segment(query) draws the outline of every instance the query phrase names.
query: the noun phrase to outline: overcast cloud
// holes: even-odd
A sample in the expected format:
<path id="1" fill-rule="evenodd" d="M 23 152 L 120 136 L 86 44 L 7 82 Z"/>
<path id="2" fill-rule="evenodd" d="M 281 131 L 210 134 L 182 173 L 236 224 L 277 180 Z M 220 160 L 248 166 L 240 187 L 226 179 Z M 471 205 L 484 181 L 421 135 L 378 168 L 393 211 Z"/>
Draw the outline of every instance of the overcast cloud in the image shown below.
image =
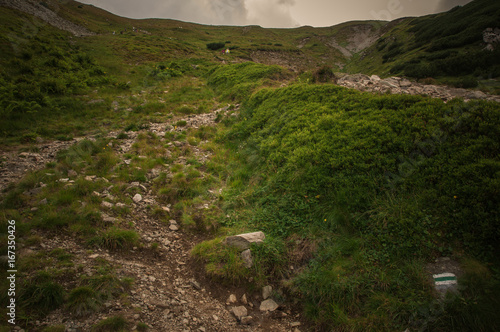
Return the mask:
<path id="1" fill-rule="evenodd" d="M 464 5 L 472 0 L 336 0 L 80 0 L 80 2 L 95 5 L 118 15 L 133 18 L 169 18 L 183 21 L 215 25 L 260 25 L 264 27 L 282 27 L 289 28 L 303 25 L 320 26 L 330 26 L 348 21 L 373 19 L 382 20 L 392 20 L 400 17 L 411 16 L 420 16 L 448 10 L 458 5 Z"/>

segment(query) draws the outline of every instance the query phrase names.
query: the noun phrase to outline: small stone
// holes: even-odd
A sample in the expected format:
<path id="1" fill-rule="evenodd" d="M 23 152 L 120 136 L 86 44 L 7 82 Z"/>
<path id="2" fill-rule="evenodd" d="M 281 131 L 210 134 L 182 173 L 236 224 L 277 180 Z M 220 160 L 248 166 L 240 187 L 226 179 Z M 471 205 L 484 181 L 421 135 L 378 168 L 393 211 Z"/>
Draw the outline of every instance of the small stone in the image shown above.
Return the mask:
<path id="1" fill-rule="evenodd" d="M 76 177 L 78 175 L 76 171 L 72 170 L 69 170 L 68 172 L 68 176 L 71 177 Z"/>
<path id="2" fill-rule="evenodd" d="M 34 207 L 30 209 L 32 210 L 30 211 L 34 212 L 38 211 L 38 208 L 36 207 Z"/>
<path id="3" fill-rule="evenodd" d="M 138 202 L 142 201 L 142 196 L 140 194 L 136 194 L 133 198 L 133 201 L 136 203 L 140 203 Z"/>
<path id="4" fill-rule="evenodd" d="M 199 283 L 193 280 L 190 281 L 190 282 L 193 287 L 198 290 L 201 290 L 201 287 Z"/>
<path id="5" fill-rule="evenodd" d="M 264 300 L 268 299 L 271 296 L 272 292 L 272 286 L 268 285 L 268 286 L 263 287 L 262 291 L 262 295 Z"/>
<path id="6" fill-rule="evenodd" d="M 232 308 L 232 312 L 238 320 L 241 320 L 241 318 L 247 316 L 248 312 L 246 308 L 247 307 L 241 306 L 237 306 L 239 307 L 234 307 Z"/>
<path id="7" fill-rule="evenodd" d="M 170 225 L 169 228 L 171 231 L 178 231 L 179 229 L 180 228 L 176 225 Z"/>
<path id="8" fill-rule="evenodd" d="M 251 316 L 245 316 L 240 319 L 240 323 L 243 325 L 250 325 L 252 323 L 253 317 Z"/>
<path id="9" fill-rule="evenodd" d="M 98 255 L 100 254 L 92 254 L 94 255 L 90 255 L 89 258 L 94 259 L 100 256 Z"/>
<path id="10" fill-rule="evenodd" d="M 213 315 L 212 318 L 216 321 L 220 320 L 218 319 L 220 318 L 216 315 Z"/>
<path id="11" fill-rule="evenodd" d="M 178 225 L 176 221 L 174 220 L 169 220 L 170 225 Z"/>
<path id="12" fill-rule="evenodd" d="M 102 207 L 107 208 L 112 208 L 113 206 L 113 204 L 109 202 L 103 201 L 101 204 Z"/>
<path id="13" fill-rule="evenodd" d="M 96 191 L 93 191 L 92 194 L 93 196 L 100 197 L 100 193 Z"/>
<path id="14" fill-rule="evenodd" d="M 117 221 L 117 219 L 113 217 L 109 216 L 108 215 L 103 213 L 102 216 L 102 220 L 107 223 L 113 223 Z"/>
<path id="15" fill-rule="evenodd" d="M 279 306 L 275 301 L 271 299 L 266 299 L 268 300 L 263 301 L 260 306 L 260 311 L 272 311 L 276 310 Z"/>
<path id="16" fill-rule="evenodd" d="M 247 299 L 246 294 L 244 294 L 241 299 L 241 302 L 244 304 L 248 304 L 248 300 Z"/>
<path id="17" fill-rule="evenodd" d="M 162 207 L 162 210 L 167 212 L 170 213 L 170 209 L 167 207 Z"/>
<path id="18" fill-rule="evenodd" d="M 120 208 L 122 208 L 126 207 L 126 204 L 122 203 L 116 203 L 116 206 Z"/>
<path id="19" fill-rule="evenodd" d="M 90 176 L 86 176 L 85 179 L 85 180 L 90 181 L 92 181 L 97 177 L 94 175 Z"/>
<path id="20" fill-rule="evenodd" d="M 300 326 L 302 324 L 299 322 L 292 322 L 290 325 L 292 328 Z"/>
<path id="21" fill-rule="evenodd" d="M 46 205 L 48 202 L 46 198 L 42 199 L 39 203 L 39 205 Z"/>
<path id="22" fill-rule="evenodd" d="M 226 302 L 229 303 L 236 303 L 237 301 L 237 299 L 235 295 L 233 294 L 231 294 Z"/>
<path id="23" fill-rule="evenodd" d="M 246 249 L 241 253 L 241 257 L 244 263 L 244 266 L 247 268 L 251 268 L 253 264 L 253 260 L 251 255 L 251 251 L 250 249 Z"/>

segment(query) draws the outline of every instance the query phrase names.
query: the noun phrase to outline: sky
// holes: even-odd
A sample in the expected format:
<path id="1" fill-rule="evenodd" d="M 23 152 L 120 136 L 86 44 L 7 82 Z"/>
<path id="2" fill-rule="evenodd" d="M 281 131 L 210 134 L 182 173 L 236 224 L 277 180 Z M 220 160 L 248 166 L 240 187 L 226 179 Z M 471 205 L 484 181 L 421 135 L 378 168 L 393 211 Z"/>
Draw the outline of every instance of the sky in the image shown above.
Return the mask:
<path id="1" fill-rule="evenodd" d="M 464 5 L 472 0 L 77 0 L 83 3 L 92 4 L 118 15 L 131 18 L 167 18 L 196 23 L 214 25 L 258 25 L 268 28 L 290 28 L 307 25 L 318 27 L 330 26 L 353 20 L 393 20 L 401 17 L 412 16 L 421 16 L 448 10 L 458 5 Z"/>

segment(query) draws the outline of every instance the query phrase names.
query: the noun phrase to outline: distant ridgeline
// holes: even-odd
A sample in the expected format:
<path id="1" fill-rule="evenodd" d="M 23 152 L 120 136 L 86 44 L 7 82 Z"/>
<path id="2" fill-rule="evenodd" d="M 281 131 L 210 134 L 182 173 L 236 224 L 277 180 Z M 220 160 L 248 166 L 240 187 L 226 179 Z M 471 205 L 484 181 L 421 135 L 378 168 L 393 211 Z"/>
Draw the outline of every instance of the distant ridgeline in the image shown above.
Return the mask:
<path id="1" fill-rule="evenodd" d="M 472 87 L 477 86 L 476 79 L 500 77 L 500 46 L 499 42 L 500 30 L 500 2 L 493 0 L 475 0 L 462 7 L 456 7 L 445 13 L 404 20 L 383 36 L 369 49 L 364 52 L 363 59 L 355 60 L 356 64 L 360 70 L 371 68 L 374 73 L 382 68 L 387 68 L 391 74 L 402 74 L 413 78 L 442 77 L 469 77 L 468 81 L 450 81 L 462 87 Z"/>

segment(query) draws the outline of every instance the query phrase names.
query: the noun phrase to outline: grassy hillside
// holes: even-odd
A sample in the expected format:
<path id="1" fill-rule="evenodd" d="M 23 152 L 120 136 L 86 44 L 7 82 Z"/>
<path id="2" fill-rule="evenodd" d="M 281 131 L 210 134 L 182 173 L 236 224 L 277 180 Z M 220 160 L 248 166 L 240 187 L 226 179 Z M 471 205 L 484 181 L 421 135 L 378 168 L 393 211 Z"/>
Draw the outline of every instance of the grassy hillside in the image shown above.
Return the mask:
<path id="1" fill-rule="evenodd" d="M 144 213 L 166 224 L 174 216 L 189 235 L 199 232 L 212 239 L 196 245 L 192 255 L 204 265 L 207 275 L 217 282 L 244 284 L 250 292 L 272 283 L 280 291 L 273 295 L 282 303 L 297 302 L 313 329 L 352 331 L 490 331 L 499 330 L 499 242 L 500 106 L 494 102 L 452 100 L 448 103 L 420 96 L 371 94 L 317 82 L 328 81 L 335 70 L 385 75 L 399 74 L 458 85 L 486 87 L 480 77 L 498 77 L 498 51 L 483 51 L 482 30 L 499 22 L 499 5 L 496 1 L 478 0 L 444 14 L 386 22 L 350 22 L 329 28 L 265 29 L 257 26 L 241 27 L 207 26 L 170 20 L 130 20 L 75 1 L 43 2 L 63 17 L 97 33 L 80 39 L 21 12 L 0 7 L 0 141 L 4 149 L 38 152 L 37 139 L 66 140 L 90 134 L 95 140 L 84 140 L 58 155 L 56 159 L 5 190 L 0 203 L 3 230 L 8 219 L 19 220 L 17 237 L 21 246 L 31 246 L 55 235 L 68 238 L 87 249 L 116 251 L 142 245 L 131 220 L 135 217 L 128 207 L 103 210 L 102 203 L 112 200 L 92 193 L 108 190 L 110 196 L 131 204 L 130 193 L 143 192 L 131 182 L 144 183 L 159 203 L 172 206 L 167 213 L 159 206 L 147 206 Z M 87 314 L 99 313 L 105 301 L 127 296 L 125 292 L 133 283 L 104 263 L 95 268 L 100 277 L 86 277 L 61 248 L 18 260 L 22 276 L 18 309 L 27 327 L 57 308 L 70 315 L 77 309 Z M 440 298 L 433 287 L 429 264 L 441 257 L 450 257 L 461 266 L 460 293 Z M 237 253 L 223 244 L 224 236 L 257 230 L 267 233 L 264 245 L 252 247 L 255 265 L 247 269 Z M 184 128 L 190 116 L 211 112 L 223 106 L 229 112 L 216 115 L 217 127 Z M 140 131 L 129 152 L 122 155 L 115 148 L 134 131 Z M 149 183 L 148 175 L 162 166 L 166 168 Z M 156 256 L 157 243 L 141 250 Z M 113 214 L 116 224 L 104 221 L 103 212 Z M 197 149 L 206 154 L 202 163 L 194 157 Z M 148 130 L 152 124 L 160 124 L 162 134 Z M 65 177 L 75 179 L 73 186 L 57 180 Z M 36 295 L 45 290 L 52 292 L 47 299 Z M 94 181 L 86 180 L 86 175 L 106 178 Z M 232 49 L 230 54 L 221 55 L 221 47 Z M 7 249 L 6 236 L 2 237 L 1 248 Z M 105 137 L 110 130 L 119 133 L 114 137 Z M 90 286 L 103 284 L 94 292 Z"/>
<path id="2" fill-rule="evenodd" d="M 261 262 L 264 271 L 278 278 L 291 293 L 304 299 L 304 308 L 309 319 L 324 330 L 382 330 L 405 329 L 453 330 L 452 326 L 460 326 L 459 330 L 493 330 L 500 326 L 494 308 L 498 308 L 498 279 L 492 275 L 498 265 L 499 240 L 498 174 L 500 167 L 498 138 L 500 125 L 500 109 L 497 103 L 455 101 L 450 103 L 414 96 L 375 96 L 331 85 L 295 84 L 288 87 L 263 89 L 245 99 L 244 109 L 236 121 L 226 122 L 227 130 L 220 138 L 237 160 L 229 165 L 228 187 L 222 198 L 222 207 L 228 216 L 221 224 L 239 230 L 264 230 L 272 239 L 266 250 L 269 257 Z M 461 259 L 465 267 L 462 298 L 450 296 L 443 304 L 434 299 L 425 271 L 425 263 L 438 257 L 451 255 Z M 213 73 L 216 78 L 236 70 L 240 75 L 232 84 L 249 82 L 251 66 L 224 66 Z M 221 246 L 217 243 L 208 243 L 198 254 L 205 259 Z M 249 274 L 260 280 L 262 271 L 252 269 Z M 225 87 L 218 78 L 210 80 L 217 88 Z M 489 271 L 478 276 L 474 270 L 480 267 Z M 221 272 L 207 267 L 207 271 L 216 277 Z M 226 278 L 241 278 L 239 274 L 225 273 Z M 299 257 L 314 257 L 304 260 Z"/>

